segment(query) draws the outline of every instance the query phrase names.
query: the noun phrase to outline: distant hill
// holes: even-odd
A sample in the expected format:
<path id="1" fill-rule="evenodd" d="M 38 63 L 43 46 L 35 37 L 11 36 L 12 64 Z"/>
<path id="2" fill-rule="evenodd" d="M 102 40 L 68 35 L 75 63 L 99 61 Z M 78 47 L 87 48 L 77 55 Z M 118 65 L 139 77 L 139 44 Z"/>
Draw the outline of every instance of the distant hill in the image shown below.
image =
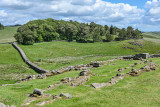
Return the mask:
<path id="1" fill-rule="evenodd" d="M 160 32 L 146 32 L 142 34 L 144 35 L 143 36 L 145 40 L 155 42 L 160 43 Z"/>
<path id="2" fill-rule="evenodd" d="M 17 24 L 13 25 L 8 25 L 5 27 L 12 27 L 23 26 L 20 24 Z"/>

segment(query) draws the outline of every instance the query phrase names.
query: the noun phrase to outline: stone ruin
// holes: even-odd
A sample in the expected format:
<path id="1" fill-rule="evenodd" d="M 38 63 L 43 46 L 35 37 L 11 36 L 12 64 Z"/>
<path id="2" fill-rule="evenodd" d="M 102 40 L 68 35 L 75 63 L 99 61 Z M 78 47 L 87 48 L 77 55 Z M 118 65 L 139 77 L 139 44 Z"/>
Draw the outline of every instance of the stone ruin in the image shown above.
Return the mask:
<path id="1" fill-rule="evenodd" d="M 138 69 L 133 69 L 129 72 L 125 74 L 121 73 L 125 70 L 122 68 L 121 68 L 117 70 L 118 72 L 118 74 L 110 79 L 110 81 L 106 83 L 92 83 L 91 86 L 96 89 L 98 89 L 104 87 L 110 86 L 117 83 L 118 82 L 126 77 L 131 76 L 138 76 L 142 74 L 144 72 L 149 72 L 157 70 L 159 67 L 157 64 L 150 62 L 149 61 L 148 65 L 145 66 L 137 70 Z M 134 65 L 137 65 L 139 63 L 134 63 Z"/>
<path id="2" fill-rule="evenodd" d="M 104 87 L 110 86 L 117 83 L 118 82 L 123 79 L 125 79 L 123 78 L 127 75 L 121 74 L 117 74 L 117 75 L 111 78 L 109 82 L 105 83 L 92 83 L 91 86 L 96 89 L 98 89 Z"/>
<path id="3" fill-rule="evenodd" d="M 130 60 L 138 60 L 150 58 L 155 58 L 160 57 L 160 54 L 151 54 L 151 55 L 148 53 L 140 53 L 142 54 L 131 55 L 127 56 L 123 56 L 123 59 Z"/>
<path id="4" fill-rule="evenodd" d="M 78 77 L 72 77 L 74 78 L 66 77 L 64 78 L 59 82 L 53 85 L 50 85 L 47 90 L 53 89 L 54 88 L 60 85 L 65 84 L 69 84 L 71 86 L 75 86 L 73 87 L 78 86 L 84 84 L 91 78 L 89 77 L 95 75 L 89 70 L 85 70 L 80 72 Z"/>
<path id="5" fill-rule="evenodd" d="M 150 62 L 149 64 L 137 70 L 138 69 L 132 69 L 128 74 L 132 76 L 138 76 L 142 74 L 144 72 L 149 72 L 157 70 L 159 66 L 157 64 Z"/>
<path id="6" fill-rule="evenodd" d="M 13 105 L 10 105 L 12 106 L 6 105 L 0 102 L 0 107 L 17 107 Z"/>
<path id="7" fill-rule="evenodd" d="M 136 60 L 145 59 L 150 58 L 150 57 L 149 53 L 144 53 L 140 54 L 136 54 L 133 59 Z"/>

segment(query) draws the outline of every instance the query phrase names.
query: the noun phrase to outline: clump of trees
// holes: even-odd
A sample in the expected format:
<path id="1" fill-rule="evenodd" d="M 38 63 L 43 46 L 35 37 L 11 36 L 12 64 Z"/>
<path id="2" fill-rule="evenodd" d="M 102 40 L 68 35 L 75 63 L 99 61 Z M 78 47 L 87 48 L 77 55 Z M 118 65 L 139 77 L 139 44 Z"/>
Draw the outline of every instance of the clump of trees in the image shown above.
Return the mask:
<path id="1" fill-rule="evenodd" d="M 18 42 L 22 44 L 31 45 L 37 42 L 47 41 L 58 40 L 62 40 L 75 41 L 85 43 L 94 42 L 109 41 L 107 42 L 114 40 L 122 40 L 135 38 L 136 39 L 141 38 L 141 32 L 137 29 L 135 30 L 131 27 L 120 29 L 114 26 L 108 27 L 110 26 L 105 25 L 105 26 L 100 25 L 93 22 L 89 23 L 80 23 L 76 21 L 73 21 L 55 20 L 51 18 L 43 20 L 37 20 L 31 21 L 24 25 L 18 28 L 17 32 L 14 37 L 17 41 Z"/>
<path id="2" fill-rule="evenodd" d="M 0 30 L 4 29 L 4 27 L 0 22 Z"/>
<path id="3" fill-rule="evenodd" d="M 120 40 L 133 39 L 142 39 L 143 37 L 142 32 L 139 30 L 137 29 L 133 30 L 135 29 L 130 26 L 128 26 L 126 30 L 125 28 L 120 29 L 118 36 L 117 40 L 118 38 Z"/>

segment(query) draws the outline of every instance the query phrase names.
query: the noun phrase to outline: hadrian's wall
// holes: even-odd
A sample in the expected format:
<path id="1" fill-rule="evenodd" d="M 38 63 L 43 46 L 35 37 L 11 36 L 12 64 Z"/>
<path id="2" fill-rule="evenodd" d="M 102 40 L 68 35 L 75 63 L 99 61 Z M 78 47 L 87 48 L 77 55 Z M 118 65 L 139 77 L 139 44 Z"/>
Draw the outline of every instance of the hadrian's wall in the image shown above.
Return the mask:
<path id="1" fill-rule="evenodd" d="M 27 57 L 22 49 L 18 46 L 16 42 L 15 42 L 12 44 L 15 49 L 17 49 L 25 63 L 28 65 L 37 72 L 40 73 L 46 73 L 49 71 L 44 69 L 43 69 L 31 62 Z"/>

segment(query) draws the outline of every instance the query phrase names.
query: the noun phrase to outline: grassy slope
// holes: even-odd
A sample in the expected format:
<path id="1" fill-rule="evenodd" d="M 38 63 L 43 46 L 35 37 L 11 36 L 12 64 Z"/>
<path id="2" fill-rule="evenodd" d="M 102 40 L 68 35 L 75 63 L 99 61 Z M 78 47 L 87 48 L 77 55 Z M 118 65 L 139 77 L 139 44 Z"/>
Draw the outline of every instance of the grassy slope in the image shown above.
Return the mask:
<path id="1" fill-rule="evenodd" d="M 143 106 L 160 106 L 159 99 L 160 101 L 160 92 L 158 87 L 160 87 L 160 81 L 159 79 L 160 75 L 159 70 L 156 72 L 145 73 L 138 77 L 133 77 L 127 78 L 123 80 L 117 84 L 103 89 L 95 90 L 93 88 L 84 86 L 76 87 L 72 87 L 64 85 L 58 87 L 54 90 L 46 92 L 55 95 L 64 92 L 73 94 L 73 99 L 69 100 L 60 100 L 53 103 L 54 104 L 46 105 L 52 107 L 56 105 L 56 107 L 65 106 L 118 106 L 136 106 L 134 105 Z M 127 49 L 121 49 L 125 45 L 132 47 L 136 47 L 136 50 L 140 50 L 143 52 L 156 53 L 160 53 L 160 48 L 159 44 L 148 41 L 144 41 L 144 48 L 142 49 L 136 46 L 131 46 L 126 40 L 122 42 L 101 43 L 87 44 L 75 43 L 61 42 L 57 42 L 39 43 L 32 46 L 21 46 L 25 51 L 27 55 L 31 61 L 35 62 L 44 68 L 49 69 L 54 69 L 59 68 L 64 66 L 89 63 L 91 61 L 102 60 L 106 60 L 111 58 L 117 55 L 122 55 L 133 54 L 137 53 L 133 50 Z M 35 80 L 23 83 L 17 85 L 11 86 L 0 87 L 0 101 L 7 104 L 11 104 L 19 106 L 28 98 L 25 94 L 31 94 L 34 88 L 46 89 L 48 86 L 57 82 L 61 79 L 65 77 L 72 77 L 77 76 L 79 72 L 72 71 L 67 73 L 47 78 L 46 80 Z M 22 60 L 18 52 L 10 45 L 0 45 L 0 78 L 4 80 L 0 80 L 0 84 L 13 83 L 19 76 L 22 77 L 26 74 L 35 74 L 35 72 L 27 67 Z M 89 84 L 95 82 L 107 82 L 113 76 L 117 73 L 117 69 L 119 68 L 128 66 L 129 62 L 133 64 L 136 61 L 126 62 L 122 61 L 120 62 L 116 62 L 115 61 L 116 65 L 111 65 L 91 70 L 95 73 L 102 76 L 96 77 L 92 77 L 90 81 L 85 84 Z M 154 59 L 154 62 L 160 64 L 160 58 L 158 59 Z M 37 63 L 37 59 L 42 59 L 42 63 Z M 8 42 L 6 38 L 5 41 L 0 39 L 3 42 Z M 8 37 L 10 38 L 10 34 Z"/>
<path id="2" fill-rule="evenodd" d="M 150 42 L 150 41 L 139 40 L 139 41 L 143 41 L 143 48 L 138 47 L 140 46 L 135 46 L 128 43 L 128 40 L 126 41 L 124 41 L 105 43 L 101 42 L 97 43 L 81 43 L 71 42 L 73 43 L 65 42 L 47 42 L 34 44 L 33 46 L 28 46 L 20 45 L 20 46 L 25 52 L 31 61 L 32 61 L 38 64 L 42 67 L 50 70 L 59 68 L 63 66 L 74 65 L 83 63 L 84 64 L 88 63 L 91 61 L 102 60 L 105 58 L 111 58 L 115 56 L 127 55 L 136 54 L 135 50 L 138 51 L 140 52 L 138 53 L 144 53 L 148 52 L 151 54 L 156 53 L 160 53 L 160 44 Z M 123 49 L 124 45 L 130 47 L 134 47 L 135 49 L 136 50 L 130 49 Z M 40 63 L 36 62 L 39 60 L 37 59 L 42 59 L 42 62 Z M 135 41 L 133 40 L 129 40 L 130 41 Z"/>
<path id="3" fill-rule="evenodd" d="M 13 45 L 7 44 L 0 44 L 0 85 L 3 84 L 16 83 L 14 82 L 20 79 L 18 78 L 24 78 L 25 75 L 34 74 L 36 73 L 31 69 L 29 69 L 29 67 L 24 63 L 19 54 L 12 46 Z M 16 32 L 18 27 L 5 27 L 5 29 L 4 30 L 0 30 L 0 43 L 12 42 L 15 41 L 14 37 L 13 37 Z"/>
<path id="4" fill-rule="evenodd" d="M 59 100 L 51 104 L 45 106 L 48 107 L 82 107 L 95 106 L 93 107 L 102 106 L 115 106 L 115 107 L 119 106 L 121 107 L 126 106 L 131 107 L 136 105 L 137 106 L 142 106 L 147 107 L 145 106 L 154 107 L 159 107 L 160 105 L 159 101 L 160 99 L 160 93 L 159 89 L 160 85 L 160 79 L 159 81 L 160 74 L 159 70 L 153 72 L 143 73 L 141 76 L 137 77 L 128 77 L 121 81 L 115 85 L 108 87 L 96 90 L 89 86 L 84 86 L 84 85 L 77 87 L 71 87 L 67 85 L 63 85 L 56 88 L 45 93 L 51 93 L 49 94 L 55 95 L 61 93 L 71 93 L 73 96 L 73 98 L 69 100 Z M 13 104 L 19 107 L 21 103 L 23 103 L 28 98 L 26 94 L 28 94 L 32 93 L 33 89 L 36 88 L 45 89 L 50 85 L 55 83 L 61 80 L 62 78 L 67 77 L 73 77 L 78 76 L 78 75 L 80 71 L 71 71 L 73 72 L 69 72 L 62 74 L 50 77 L 44 80 L 34 80 L 16 85 L 12 86 L 10 86 L 0 87 L 0 96 L 1 102 L 3 102 L 7 104 Z M 110 64 L 96 69 L 91 69 L 94 73 L 100 75 L 98 76 L 91 77 L 91 80 L 86 83 L 86 85 L 90 85 L 90 83 L 94 83 L 97 82 L 101 83 L 104 82 L 108 82 L 110 78 L 117 74 L 117 70 L 118 68 L 130 66 L 128 65 L 138 61 L 117 61 L 115 62 Z M 155 62 L 160 65 L 160 58 L 158 59 L 153 59 L 153 62 Z M 33 102 L 31 106 L 33 107 L 33 105 L 42 100 L 38 100 L 40 101 Z M 143 66 L 145 65 L 139 65 L 135 68 L 139 68 Z M 125 71 L 128 72 L 129 70 Z"/>
<path id="5" fill-rule="evenodd" d="M 160 33 L 156 32 L 158 33 L 149 32 L 142 34 L 144 35 L 144 39 L 148 41 L 159 43 L 160 43 Z"/>
<path id="6" fill-rule="evenodd" d="M 16 32 L 18 27 L 5 27 L 5 29 L 4 30 L 0 30 L 0 43 L 11 42 L 15 41 L 14 36 L 14 35 Z"/>
<path id="7" fill-rule="evenodd" d="M 86 64 L 90 62 L 91 61 L 100 61 L 113 58 L 114 57 L 118 55 L 120 56 L 123 55 L 133 54 L 138 53 L 131 49 L 123 49 L 124 45 L 124 44 L 129 47 L 133 47 L 137 48 L 134 50 L 139 50 L 143 52 L 156 53 L 160 53 L 160 45 L 158 44 L 147 41 L 143 41 L 144 47 L 141 49 L 140 47 L 131 45 L 126 41 L 119 41 L 121 42 L 117 42 L 103 43 L 102 42 L 96 43 L 90 43 L 86 44 L 73 42 L 74 43 L 64 42 L 47 42 L 34 44 L 33 46 L 24 46 L 20 45 L 27 55 L 31 61 L 32 61 L 43 68 L 50 70 L 57 69 L 65 66 L 81 64 Z M 0 84 L 10 83 L 14 83 L 14 81 L 17 81 L 17 77 L 22 78 L 27 75 L 32 74 L 37 74 L 27 66 L 22 60 L 19 54 L 11 45 L 7 44 L 4 45 L 0 45 L 0 59 L 1 57 L 0 64 Z M 38 62 L 37 63 L 38 59 L 42 59 L 42 62 Z"/>
<path id="8" fill-rule="evenodd" d="M 35 72 L 31 69 L 29 69 L 29 68 L 23 61 L 21 57 L 17 51 L 18 50 L 16 50 L 11 46 L 13 45 L 7 44 L 1 44 L 0 47 L 0 85 L 2 84 L 9 83 L 13 83 L 19 79 L 17 78 L 22 78 L 25 76 L 23 75 L 35 74 Z"/>

